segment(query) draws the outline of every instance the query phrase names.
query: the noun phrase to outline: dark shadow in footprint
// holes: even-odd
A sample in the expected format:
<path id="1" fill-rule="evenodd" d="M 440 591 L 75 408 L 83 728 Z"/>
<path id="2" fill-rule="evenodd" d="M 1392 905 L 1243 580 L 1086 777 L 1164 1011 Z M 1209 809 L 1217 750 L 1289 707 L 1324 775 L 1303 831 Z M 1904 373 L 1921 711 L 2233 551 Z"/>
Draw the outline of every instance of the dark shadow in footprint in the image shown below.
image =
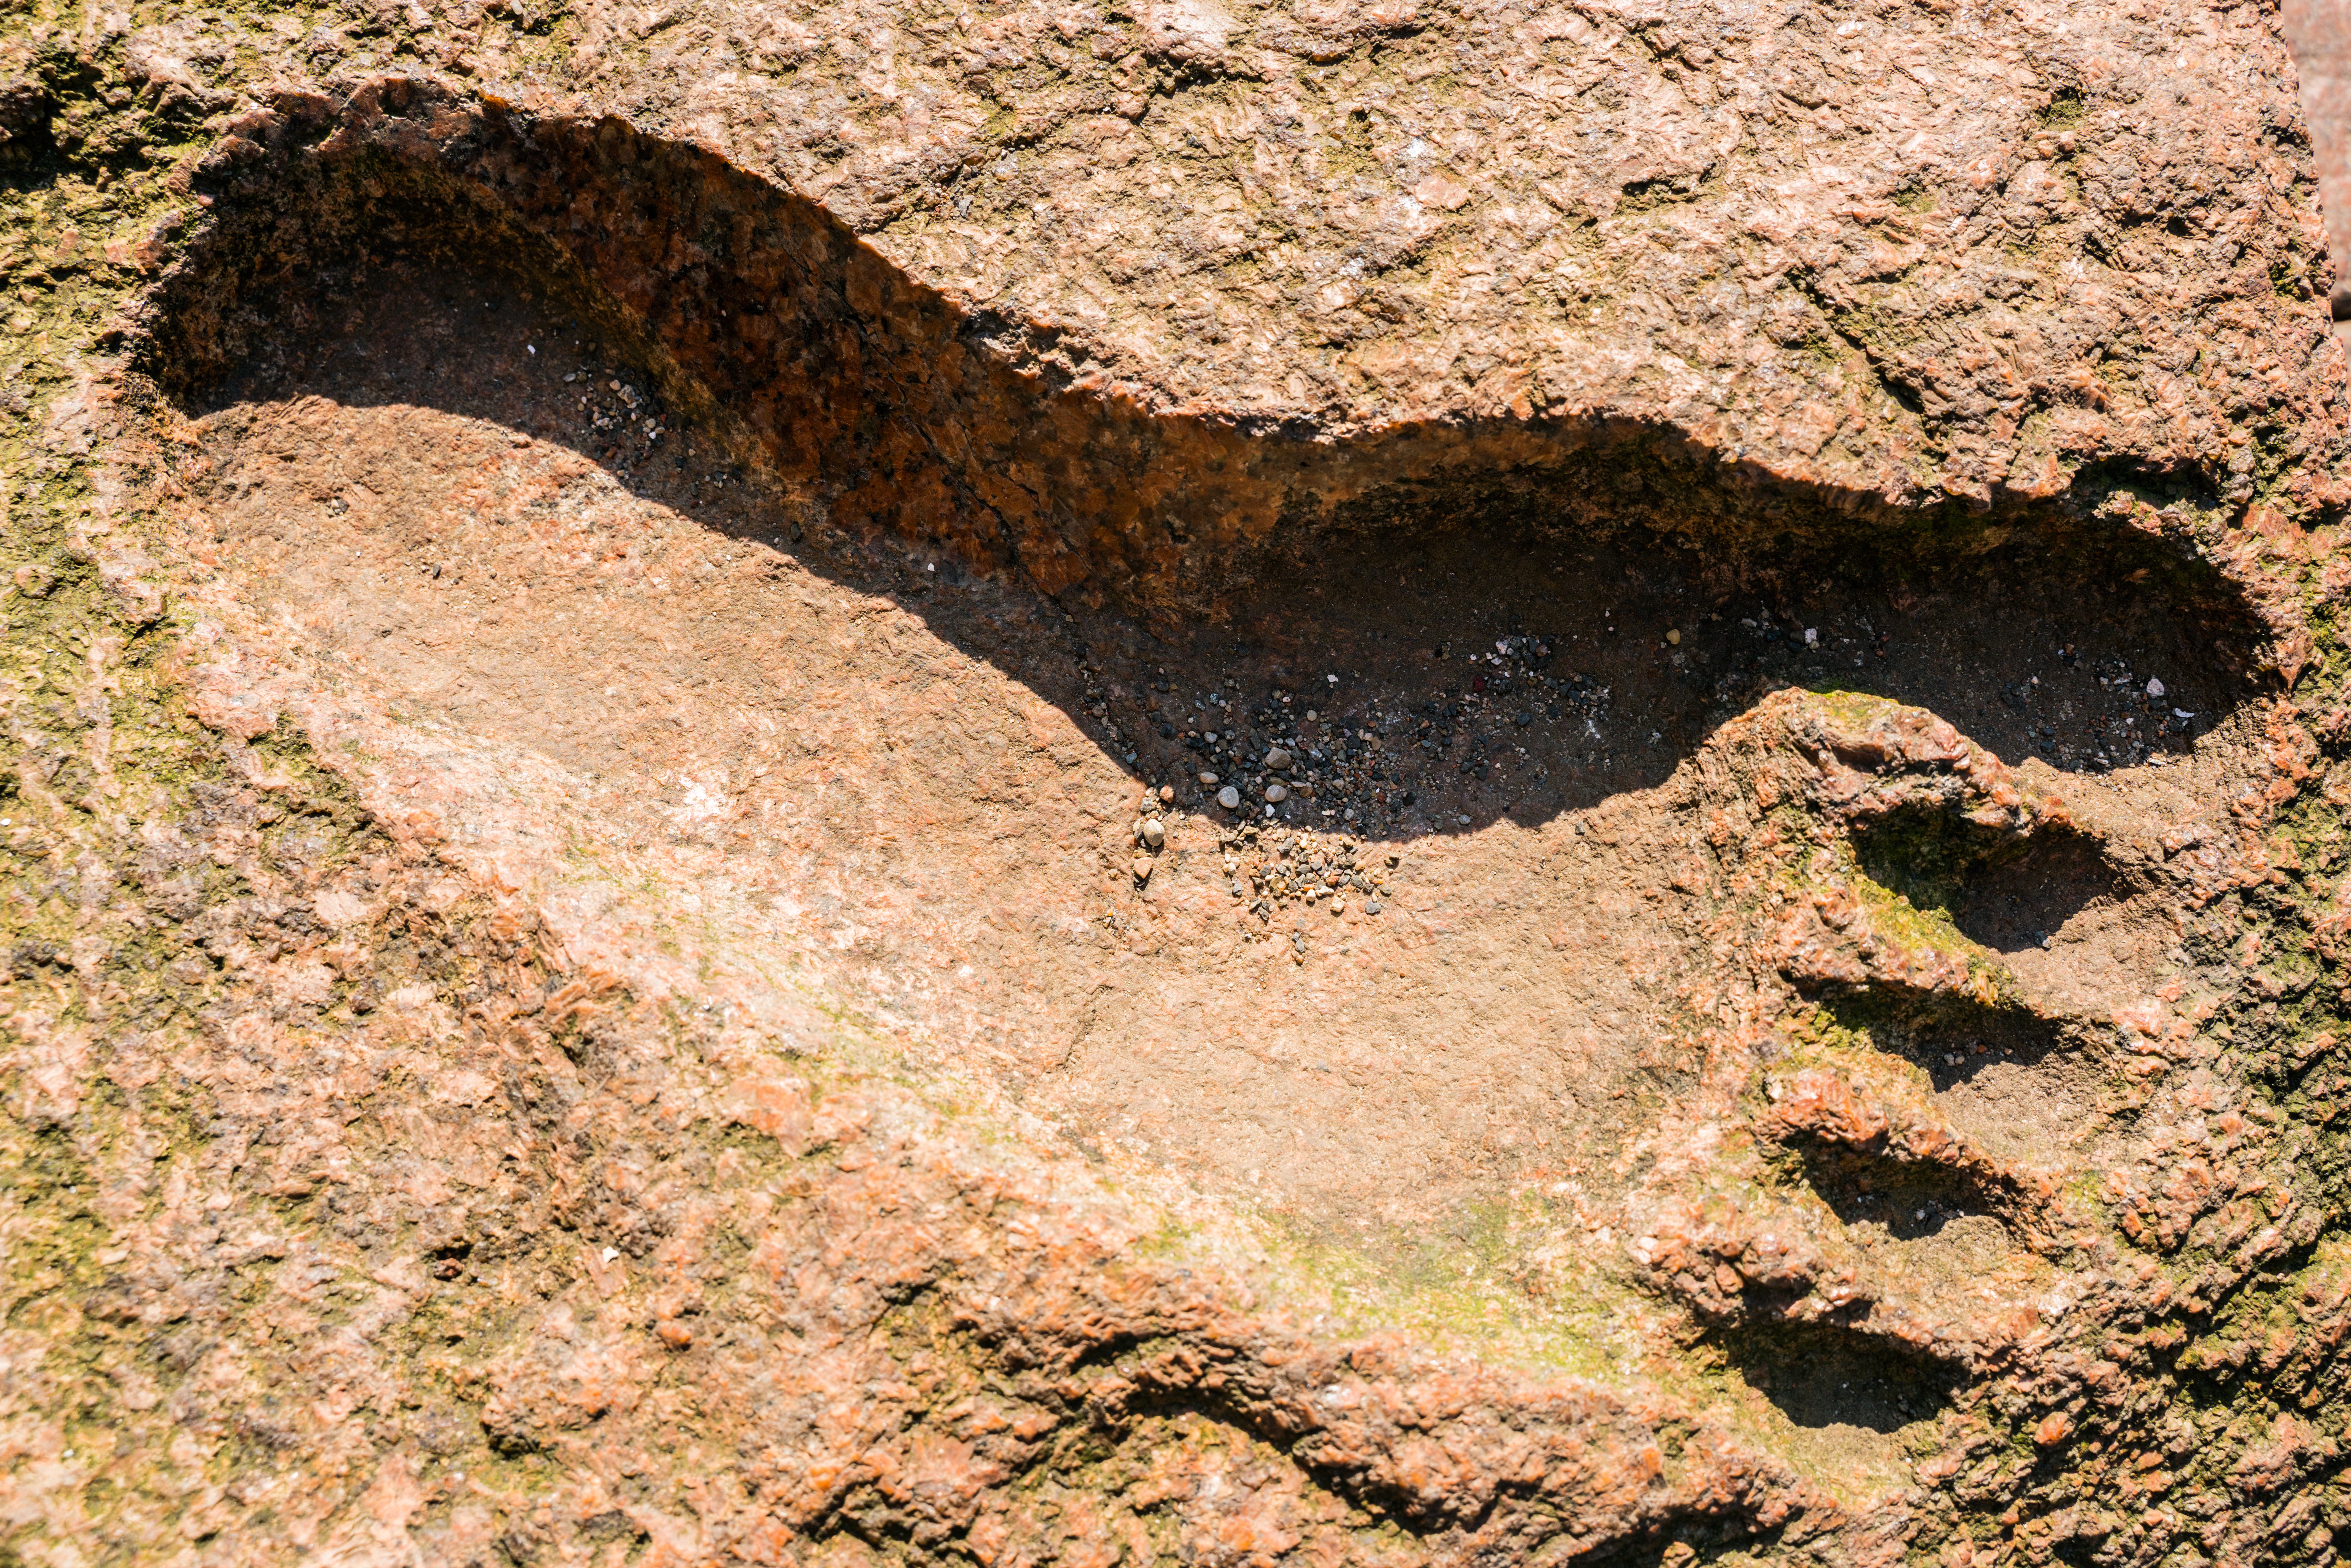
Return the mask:
<path id="1" fill-rule="evenodd" d="M 2008 756 L 2043 747 L 2060 767 L 2099 767 L 2178 746 L 2246 695 L 2258 626 L 2231 584 L 2147 537 L 2088 518 L 2089 497 L 1978 517 L 1782 482 L 1717 457 L 1669 427 L 1541 418 L 1404 428 L 1345 442 L 1152 412 L 1075 375 L 1023 374 L 1012 356 L 1056 362 L 1033 331 L 965 311 L 895 270 L 824 212 L 702 152 L 602 122 L 525 119 L 398 81 L 368 89 L 345 117 L 308 99 L 206 171 L 214 225 L 162 287 L 141 361 L 185 408 L 317 395 L 350 403 L 424 403 L 576 446 L 650 499 L 904 604 L 967 652 L 1012 672 L 1144 779 L 1202 810 L 1226 784 L 1262 822 L 1270 783 L 1292 791 L 1277 821 L 1391 838 L 1544 818 L 1661 781 L 1712 727 L 1778 685 L 1873 691 L 1949 715 Z M 2156 670 L 2201 717 L 2179 722 L 2095 669 Z M 584 423 L 573 374 L 631 387 L 626 416 Z M 733 482 L 747 462 L 776 478 L 772 494 Z M 1297 758 L 1283 777 L 1260 766 L 1276 744 Z"/>
<path id="2" fill-rule="evenodd" d="M 1560 1561 L 1557 1568 L 1699 1568 L 1729 1559 L 1743 1564 L 1760 1561 L 1777 1561 L 1779 1545 L 1790 1531 L 1786 1525 L 1761 1528 L 1744 1515 L 1702 1514 L 1676 1521 L 1672 1527 L 1614 1539 Z"/>
<path id="3" fill-rule="evenodd" d="M 1991 861 L 1968 880 L 1952 916 L 1961 933 L 1996 952 L 2011 953 L 2048 945 L 2057 932 L 2076 915 L 2094 905 L 2128 897 L 2133 889 L 2111 864 L 2095 841 L 2079 832 L 2037 835 L 2029 853 Z"/>
<path id="4" fill-rule="evenodd" d="M 1931 1418 L 1948 1405 L 1964 1375 L 1958 1369 L 1929 1356 L 1902 1353 L 1882 1339 L 1832 1323 L 1784 1322 L 1748 1323 L 1716 1335 L 1733 1366 L 1798 1427 L 1849 1426 L 1885 1435 Z"/>
<path id="5" fill-rule="evenodd" d="M 1900 993 L 1880 987 L 1823 992 L 1818 998 L 1840 1026 L 1866 1034 L 1876 1048 L 1908 1060 L 1925 1071 L 1938 1093 L 1950 1092 L 1998 1066 L 2038 1068 L 2056 1058 L 2076 1052 L 2080 1043 L 2067 1027 L 2020 1007 L 1988 1006 L 1962 995 Z"/>
<path id="6" fill-rule="evenodd" d="M 1842 1026 L 1865 1034 L 1876 1049 L 1907 1059 L 1928 1073 L 1939 1113 L 1982 1155 L 2007 1166 L 2046 1166 L 2094 1123 L 2107 1068 L 2095 1030 L 2047 1019 L 2019 1006 L 1986 1006 L 1964 996 L 1904 994 L 1876 988 L 1824 993 L 1817 998 Z M 1981 1193 L 1984 1208 L 1994 1195 Z"/>
<path id="7" fill-rule="evenodd" d="M 1978 825 L 1953 812 L 1928 805 L 1899 809 L 1854 834 L 1855 858 L 1871 879 L 1918 908 L 1940 911 L 1965 936 L 2004 954 L 2045 946 L 2066 923 L 2095 904 L 2125 898 L 2132 890 L 2093 837 L 2075 831 L 2049 828 L 2027 836 Z"/>
<path id="8" fill-rule="evenodd" d="M 1954 1221 L 1982 1218 L 1997 1222 L 2017 1196 L 2007 1184 L 1986 1180 L 1976 1171 L 1932 1161 L 1896 1158 L 1884 1153 L 1822 1140 L 1803 1139 L 1792 1143 L 1806 1183 L 1845 1225 L 1876 1225 L 1897 1241 L 1938 1237 Z"/>

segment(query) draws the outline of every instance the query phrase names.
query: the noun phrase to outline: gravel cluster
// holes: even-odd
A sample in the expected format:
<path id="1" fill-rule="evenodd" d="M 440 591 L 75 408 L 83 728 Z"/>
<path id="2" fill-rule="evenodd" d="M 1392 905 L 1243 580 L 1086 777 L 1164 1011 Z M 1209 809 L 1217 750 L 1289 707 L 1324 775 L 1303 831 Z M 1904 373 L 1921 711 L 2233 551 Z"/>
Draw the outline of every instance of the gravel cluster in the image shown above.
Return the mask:
<path id="1" fill-rule="evenodd" d="M 1355 905 L 1370 915 L 1380 915 L 1400 873 L 1402 855 L 1375 849 L 1352 835 L 1301 831 L 1253 821 L 1216 829 L 1222 879 L 1228 894 L 1264 922 L 1295 906 L 1323 906 L 1334 916 Z M 1146 814 L 1138 817 L 1133 829 L 1136 853 L 1134 870 L 1138 883 L 1147 883 L 1156 866 L 1155 857 L 1172 842 L 1171 831 L 1159 815 L 1148 812 L 1151 797 L 1146 797 Z"/>
<path id="2" fill-rule="evenodd" d="M 2215 716 L 2176 706 L 2162 678 L 2135 669 L 2130 660 L 2117 656 L 2085 661 L 2074 647 L 2060 649 L 2056 660 L 2068 670 L 2095 681 L 2095 693 L 2084 689 L 2083 711 L 2076 712 L 2065 695 L 2034 677 L 2007 685 L 2001 692 L 2001 703 L 2026 719 L 2035 750 L 2058 766 L 2100 772 L 2160 759 L 2164 754 L 2184 751 L 2200 730 L 2210 728 Z"/>
<path id="3" fill-rule="evenodd" d="M 1378 852 L 1346 836 L 1266 830 L 1253 823 L 1223 837 L 1219 844 L 1236 898 L 1249 898 L 1249 910 L 1263 921 L 1295 904 L 1314 905 L 1327 901 L 1331 914 L 1342 914 L 1351 902 L 1359 902 L 1367 915 L 1380 915 L 1400 866 L 1400 855 Z"/>
<path id="4" fill-rule="evenodd" d="M 1614 747 L 1610 688 L 1588 674 L 1559 667 L 1562 638 L 1517 634 L 1474 652 L 1435 649 L 1432 683 L 1417 694 L 1358 693 L 1345 676 L 1326 676 L 1322 693 L 1253 683 L 1238 671 L 1187 691 L 1163 668 L 1152 671 L 1123 706 L 1098 675 L 1088 680 L 1088 705 L 1148 779 L 1190 808 L 1276 823 L 1340 827 L 1368 834 L 1444 826 L 1439 807 L 1447 790 L 1512 776 L 1541 784 L 1562 753 L 1604 761 Z"/>
<path id="5" fill-rule="evenodd" d="M 1226 889 L 1263 922 L 1300 906 L 1380 915 L 1401 877 L 1401 856 L 1373 848 L 1373 841 L 1461 825 L 1469 819 L 1448 809 L 1452 792 L 1499 781 L 1512 773 L 1541 782 L 1551 757 L 1578 745 L 1598 754 L 1608 747 L 1611 691 L 1589 674 L 1559 667 L 1562 638 L 1512 634 L 1471 651 L 1445 645 L 1430 649 L 1432 682 L 1414 701 L 1391 690 L 1363 695 L 1326 674 L 1321 691 L 1251 683 L 1236 669 L 1204 684 L 1181 685 L 1164 666 L 1154 666 L 1122 700 L 1120 683 L 1086 663 L 1087 708 L 1115 737 L 1139 733 L 1147 810 L 1134 821 L 1136 880 L 1146 883 L 1168 833 L 1156 810 L 1181 809 L 1215 826 Z"/>
<path id="6" fill-rule="evenodd" d="M 582 424 L 580 445 L 603 461 L 613 464 L 624 475 L 648 461 L 668 431 L 664 416 L 654 395 L 590 363 L 563 376 L 563 382 L 573 388 Z"/>

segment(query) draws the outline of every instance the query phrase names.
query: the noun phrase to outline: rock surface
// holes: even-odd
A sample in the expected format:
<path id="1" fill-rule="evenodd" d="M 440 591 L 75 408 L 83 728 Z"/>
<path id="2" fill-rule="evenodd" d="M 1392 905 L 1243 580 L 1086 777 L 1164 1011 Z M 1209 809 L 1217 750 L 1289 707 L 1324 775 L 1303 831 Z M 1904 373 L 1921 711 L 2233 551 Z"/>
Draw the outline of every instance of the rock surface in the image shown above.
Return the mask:
<path id="1" fill-rule="evenodd" d="M 980 15 L 876 4 L 61 8 L 0 15 L 0 472 L 9 509 L 0 785 L 0 1542 L 11 1562 L 893 1563 L 2334 1562 L 2346 1520 L 2345 1009 L 2344 394 L 2310 145 L 2279 18 L 2256 7 L 1018 5 Z"/>
<path id="2" fill-rule="evenodd" d="M 2351 100 L 2346 100 L 2346 68 L 2351 68 L 2351 10 L 2331 0 L 2300 0 L 2280 7 L 2280 17 L 2295 60 L 2303 103 L 2307 113 L 2320 207 L 2326 220 L 2329 252 L 2336 259 L 2351 252 Z M 2330 309 L 2337 322 L 2351 315 L 2351 287 L 2346 287 L 2339 259 L 2335 268 Z"/>

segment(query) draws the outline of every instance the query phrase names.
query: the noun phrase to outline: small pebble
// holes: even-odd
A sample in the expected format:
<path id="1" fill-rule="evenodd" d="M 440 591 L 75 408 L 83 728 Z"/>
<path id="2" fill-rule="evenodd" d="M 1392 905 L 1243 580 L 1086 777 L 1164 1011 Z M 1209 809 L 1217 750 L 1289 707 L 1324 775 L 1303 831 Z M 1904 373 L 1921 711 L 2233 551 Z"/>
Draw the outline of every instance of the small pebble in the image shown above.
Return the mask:
<path id="1" fill-rule="evenodd" d="M 1677 645 L 1681 640 L 1681 634 L 1678 629 L 1668 629 L 1666 634 L 1666 641 L 1670 644 Z"/>
<path id="2" fill-rule="evenodd" d="M 1286 748 L 1277 747 L 1269 750 L 1263 765 L 1270 770 L 1287 770 L 1293 766 L 1293 758 Z"/>
<path id="3" fill-rule="evenodd" d="M 1379 900 L 1374 900 L 1365 903 L 1365 915 L 1377 915 L 1382 913 L 1384 905 Z"/>
<path id="4" fill-rule="evenodd" d="M 1270 803 L 1278 804 L 1288 798 L 1290 791 L 1287 786 L 1278 781 L 1270 784 L 1265 788 L 1264 798 Z"/>
<path id="5" fill-rule="evenodd" d="M 1203 770 L 1197 776 L 1198 781 L 1202 786 L 1214 787 L 1219 783 L 1219 776 L 1214 772 Z"/>
<path id="6" fill-rule="evenodd" d="M 1146 883 L 1152 873 L 1155 863 L 1148 855 L 1137 854 L 1132 863 L 1132 873 L 1138 883 Z"/>
<path id="7" fill-rule="evenodd" d="M 2166 695 L 2167 689 L 2158 678 L 2150 678 L 2146 686 L 2147 695 L 2151 698 L 2161 698 Z"/>
<path id="8" fill-rule="evenodd" d="M 1176 797 L 1176 793 L 1172 786 L 1162 786 L 1158 792 L 1159 799 L 1163 804 L 1172 803 Z"/>
<path id="9" fill-rule="evenodd" d="M 1240 804 L 1240 796 L 1238 790 L 1231 786 L 1227 786 L 1218 791 L 1217 799 L 1219 805 L 1227 810 L 1238 810 Z"/>
<path id="10" fill-rule="evenodd" d="M 1163 847 L 1165 840 L 1165 831 L 1163 823 L 1157 818 L 1145 821 L 1142 830 L 1141 838 L 1145 846 L 1155 851 Z"/>

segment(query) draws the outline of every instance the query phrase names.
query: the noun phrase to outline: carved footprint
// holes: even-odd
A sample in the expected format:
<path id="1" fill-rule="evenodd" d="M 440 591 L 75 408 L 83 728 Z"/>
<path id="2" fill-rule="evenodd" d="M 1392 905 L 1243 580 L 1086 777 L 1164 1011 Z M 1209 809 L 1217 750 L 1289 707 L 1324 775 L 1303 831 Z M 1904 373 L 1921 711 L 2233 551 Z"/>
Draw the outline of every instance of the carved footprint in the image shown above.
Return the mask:
<path id="1" fill-rule="evenodd" d="M 217 225 L 161 292 L 147 361 L 192 411 L 232 367 L 275 402 L 211 413 L 221 467 L 205 517 L 228 567 L 273 571 L 326 643 L 470 727 L 581 769 L 704 889 L 747 888 L 796 950 L 838 965 L 907 1036 L 950 1040 L 1087 1140 L 1346 1222 L 1413 1235 L 1526 1173 L 1599 1167 L 1672 1113 L 1646 1087 L 1692 1069 L 1656 1051 L 1674 1021 L 1651 977 L 1698 951 L 1664 915 L 1663 821 L 1687 810 L 1728 821 L 1720 913 L 1739 966 L 1803 999 L 1760 1040 L 1740 1113 L 1750 1190 L 1672 1193 L 1642 1236 L 1646 1269 L 1709 1323 L 1887 1348 L 1930 1400 L 1938 1380 L 1986 1364 L 2045 1310 L 2069 1227 L 2064 1155 L 2126 1055 L 2114 1011 L 2135 1001 L 2128 911 L 2162 876 L 2035 764 L 2012 770 L 1927 712 L 1878 698 L 1756 694 L 1776 682 L 1872 679 L 1932 707 L 2029 682 L 2000 599 L 1925 605 L 1868 574 L 1873 528 L 1831 495 L 1714 496 L 1706 551 L 1655 542 L 1695 516 L 1634 475 L 1656 434 L 1509 419 L 1465 430 L 1333 433 L 1311 443 L 1139 406 L 1087 374 L 1031 375 L 1038 344 L 913 282 L 817 208 L 687 148 L 559 118 L 528 121 L 389 81 L 338 105 L 290 101 L 251 119 L 212 168 Z M 298 272 L 347 266 L 361 292 L 396 253 L 447 267 L 448 352 L 414 373 L 303 317 Z M 519 277 L 617 347 L 588 386 L 537 340 L 468 342 L 469 324 L 517 324 L 474 287 Z M 2172 571 L 2145 620 L 2183 622 L 2210 599 L 2238 645 L 2259 629 L 2218 578 Z M 1823 560 L 1820 625 L 1734 602 L 1758 560 L 1783 581 Z M 2021 696 L 1980 718 L 2063 757 L 2045 712 Z M 2175 686 L 2203 681 L 2222 710 L 2243 690 L 2203 637 Z M 1887 658 L 1889 616 L 1970 662 Z M 1792 531 L 1787 552 L 1750 553 L 1764 516 Z M 2147 542 L 2103 536 L 2084 547 L 2126 565 Z M 1263 741 L 1311 737 L 1280 771 Z M 1322 894 L 1273 915 L 1267 887 Z M 1170 818 L 1144 849 L 1143 810 Z"/>

